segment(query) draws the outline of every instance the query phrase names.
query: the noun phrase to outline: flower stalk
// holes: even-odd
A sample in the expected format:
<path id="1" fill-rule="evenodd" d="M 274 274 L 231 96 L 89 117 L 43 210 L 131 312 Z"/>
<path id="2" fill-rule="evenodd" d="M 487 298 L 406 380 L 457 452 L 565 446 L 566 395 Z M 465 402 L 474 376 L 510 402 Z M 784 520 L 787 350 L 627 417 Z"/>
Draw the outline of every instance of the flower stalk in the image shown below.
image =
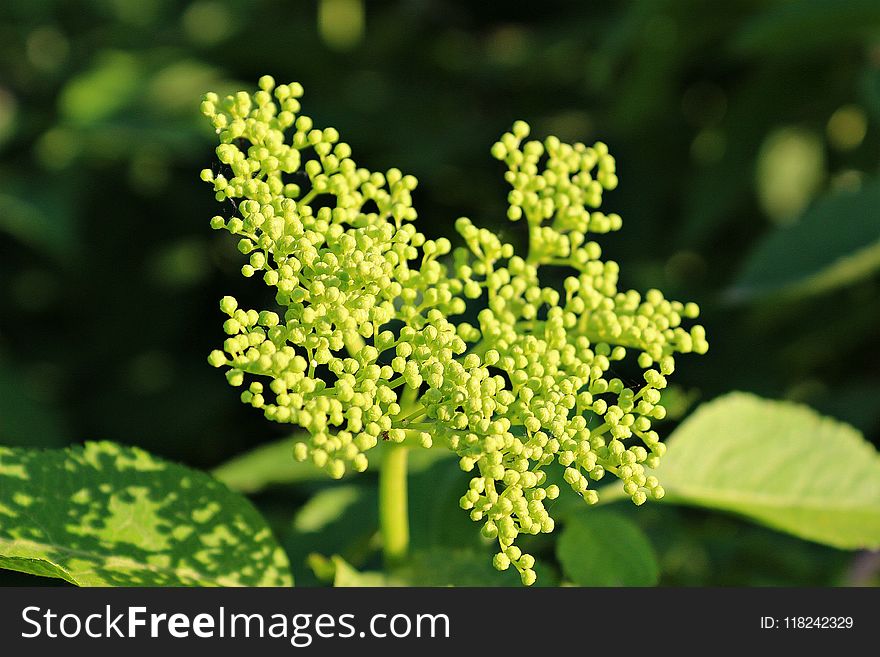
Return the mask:
<path id="1" fill-rule="evenodd" d="M 409 447 L 402 444 L 390 443 L 385 446 L 386 451 L 379 472 L 379 520 L 384 562 L 387 568 L 398 566 L 406 560 L 409 547 L 407 459 Z"/>

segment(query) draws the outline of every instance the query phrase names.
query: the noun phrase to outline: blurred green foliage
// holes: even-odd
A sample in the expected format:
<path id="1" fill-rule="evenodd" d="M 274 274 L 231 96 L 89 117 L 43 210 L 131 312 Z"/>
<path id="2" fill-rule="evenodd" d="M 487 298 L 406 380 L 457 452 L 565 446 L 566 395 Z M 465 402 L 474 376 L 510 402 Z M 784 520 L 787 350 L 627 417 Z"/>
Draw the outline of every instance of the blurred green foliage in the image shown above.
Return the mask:
<path id="1" fill-rule="evenodd" d="M 683 358 L 668 429 L 695 404 L 734 388 L 804 402 L 859 427 L 876 445 L 880 439 L 880 200 L 880 4 L 873 0 L 780 0 L 479 3 L 449 0 L 284 2 L 280 0 L 8 0 L 0 12 L 0 443 L 24 446 L 61 446 L 89 439 L 115 439 L 197 467 L 211 468 L 246 450 L 286 435 L 244 406 L 204 360 L 221 335 L 216 299 L 228 292 L 247 298 L 230 243 L 207 227 L 217 208 L 197 172 L 212 163 L 211 136 L 197 112 L 201 93 L 252 87 L 262 73 L 304 84 L 310 115 L 339 129 L 360 161 L 375 169 L 397 166 L 421 179 L 415 200 L 429 236 L 453 235 L 453 221 L 462 214 L 522 245 L 522 226 L 506 222 L 503 174 L 488 156 L 489 145 L 518 117 L 529 121 L 538 135 L 554 133 L 564 140 L 606 141 L 617 159 L 621 183 L 606 205 L 623 216 L 626 229 L 602 241 L 608 254 L 622 263 L 623 285 L 700 301 L 713 348 L 696 367 Z M 664 584 L 822 584 L 876 581 L 878 564 L 778 535 L 717 515 L 665 508 L 629 515 L 652 535 Z M 336 485 L 320 480 L 267 488 L 254 497 L 287 544 L 297 582 L 308 582 L 307 552 L 339 553 L 357 568 L 374 569 L 369 508 L 376 481 L 368 474 Z M 479 541 L 454 499 L 464 475 L 448 459 L 413 477 L 414 544 L 424 550 Z M 420 476 L 455 484 L 422 502 L 416 492 Z M 303 505 L 317 491 L 335 514 Z M 536 539 L 535 554 L 553 560 L 553 546 Z"/>

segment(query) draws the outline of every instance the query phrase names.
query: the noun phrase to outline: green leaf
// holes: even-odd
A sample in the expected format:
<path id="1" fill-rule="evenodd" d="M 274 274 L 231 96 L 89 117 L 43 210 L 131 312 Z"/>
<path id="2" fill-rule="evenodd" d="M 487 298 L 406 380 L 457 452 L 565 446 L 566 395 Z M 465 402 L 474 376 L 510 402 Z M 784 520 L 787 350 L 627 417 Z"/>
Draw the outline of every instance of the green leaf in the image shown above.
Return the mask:
<path id="1" fill-rule="evenodd" d="M 288 562 L 261 516 L 249 502 L 204 473 L 160 460 L 141 450 L 108 442 L 94 442 L 63 450 L 35 450 L 0 447 L 0 567 L 38 575 L 58 577 L 81 586 L 181 586 L 292 585 Z"/>
<path id="2" fill-rule="evenodd" d="M 492 556 L 487 550 L 479 551 L 444 547 L 415 552 L 407 563 L 393 574 L 404 581 L 410 586 L 437 587 L 455 586 L 474 587 L 522 587 L 518 572 L 512 567 L 503 572 L 497 571 L 492 565 Z M 546 585 L 552 582 L 545 581 L 550 575 L 538 563 L 538 585 Z"/>
<path id="3" fill-rule="evenodd" d="M 459 501 L 463 493 L 468 490 L 469 474 L 462 471 L 457 458 L 445 448 L 435 450 L 411 449 L 409 456 L 410 461 L 409 494 L 410 540 L 412 550 L 420 550 L 439 546 L 476 548 L 484 545 L 479 524 L 473 522 L 467 513 L 460 508 Z M 449 456 L 420 471 L 415 468 L 414 459 L 422 453 Z"/>
<path id="4" fill-rule="evenodd" d="M 827 291 L 857 281 L 880 268 L 880 223 L 877 218 L 880 207 L 880 181 L 871 181 L 857 191 L 834 194 L 821 199 L 794 224 L 775 230 L 759 243 L 748 257 L 739 279 L 728 294 L 733 301 L 741 301 L 771 294 L 783 294 L 787 296 L 805 296 Z"/>
<path id="5" fill-rule="evenodd" d="M 342 485 L 325 489 L 315 494 L 300 508 L 295 517 L 293 525 L 296 531 L 305 533 L 314 532 L 319 532 L 335 521 L 344 513 L 359 502 L 366 494 L 365 489 L 355 485 Z"/>
<path id="6" fill-rule="evenodd" d="M 286 438 L 256 448 L 232 459 L 216 468 L 212 472 L 213 476 L 235 491 L 250 494 L 258 492 L 272 485 L 281 484 L 290 484 L 327 479 L 327 474 L 309 462 L 300 463 L 294 460 L 293 449 L 297 438 Z"/>
<path id="7" fill-rule="evenodd" d="M 813 54 L 820 48 L 827 48 L 860 41 L 872 35 L 880 21 L 880 5 L 874 0 L 848 0 L 844 8 L 839 0 L 800 0 L 796 2 L 776 3 L 747 22 L 736 36 L 733 45 L 735 52 L 755 56 L 763 56 Z"/>
<path id="8" fill-rule="evenodd" d="M 378 529 L 378 494 L 373 476 L 353 479 L 358 485 L 332 483 L 329 487 L 315 493 L 300 509 L 291 522 L 282 523 L 279 537 L 291 562 L 295 578 L 302 584 L 307 584 L 312 575 L 309 569 L 302 567 L 309 563 L 309 553 L 337 554 L 357 567 L 369 560 L 375 553 L 374 537 Z"/>
<path id="9" fill-rule="evenodd" d="M 334 556 L 332 559 L 335 566 L 335 576 L 333 582 L 333 587 L 388 587 L 405 586 L 405 582 L 399 580 L 382 572 L 374 571 L 358 571 L 339 556 Z"/>
<path id="10" fill-rule="evenodd" d="M 880 455 L 853 427 L 819 414 L 807 407 L 789 402 L 770 401 L 745 393 L 731 393 L 702 406 L 672 434 L 668 442 L 668 450 L 656 473 L 667 493 L 663 500 L 734 512 L 774 528 L 807 539 L 845 549 L 880 548 Z"/>
<path id="11" fill-rule="evenodd" d="M 557 557 L 566 576 L 574 583 L 581 586 L 652 586 L 657 583 L 659 571 L 654 551 L 643 532 L 634 524 L 621 515 L 610 511 L 587 509 L 569 517 L 557 543 Z"/>
<path id="12" fill-rule="evenodd" d="M 494 570 L 489 552 L 462 549 L 438 548 L 414 552 L 404 565 L 390 572 L 372 571 L 360 571 L 339 555 L 327 557 L 314 553 L 310 555 L 307 562 L 321 580 L 331 582 L 334 587 L 399 587 L 403 586 L 436 587 L 456 586 L 477 587 L 522 586 L 517 572 L 513 567 L 504 573 Z M 551 573 L 546 573 L 539 562 L 539 582 L 546 585 L 554 583 L 540 580 L 546 577 L 553 579 Z"/>
<path id="13" fill-rule="evenodd" d="M 329 558 L 313 552 L 308 559 L 309 564 L 320 580 L 331 582 L 336 587 L 389 587 L 406 586 L 405 582 L 394 577 L 378 571 L 359 571 L 340 556 L 334 555 Z"/>
<path id="14" fill-rule="evenodd" d="M 250 494 L 258 492 L 272 485 L 289 484 L 328 480 L 329 476 L 310 462 L 296 462 L 293 457 L 294 444 L 301 438 L 294 436 L 260 446 L 219 466 L 212 471 L 213 475 L 232 489 L 240 492 Z M 422 472 L 438 461 L 455 455 L 443 448 L 422 449 L 413 448 L 409 455 L 409 473 Z M 380 462 L 384 452 L 381 447 L 369 452 L 370 469 L 375 469 Z M 353 472 L 347 472 L 345 476 L 351 476 Z"/>

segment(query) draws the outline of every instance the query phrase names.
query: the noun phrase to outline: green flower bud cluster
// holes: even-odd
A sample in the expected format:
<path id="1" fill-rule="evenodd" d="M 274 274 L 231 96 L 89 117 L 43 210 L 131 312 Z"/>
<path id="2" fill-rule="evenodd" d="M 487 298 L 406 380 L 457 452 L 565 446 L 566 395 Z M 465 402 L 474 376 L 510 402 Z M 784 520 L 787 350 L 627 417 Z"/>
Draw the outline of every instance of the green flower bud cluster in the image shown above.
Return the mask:
<path id="1" fill-rule="evenodd" d="M 406 386 L 416 391 L 424 380 L 435 381 L 445 364 L 467 348 L 446 317 L 464 312 L 460 281 L 450 278 L 438 260 L 452 249 L 448 239 L 428 240 L 410 223 L 417 217 L 410 198 L 417 181 L 395 169 L 380 174 L 357 166 L 350 156 L 351 150 L 334 129 L 317 130 L 308 116 L 298 115 L 302 90 L 297 84 L 277 86 L 266 76 L 253 96 L 242 92 L 222 100 L 209 93 L 201 106 L 219 134 L 218 158 L 232 170 L 228 177 L 203 170 L 202 177 L 213 184 L 218 200 L 242 198 L 233 217 L 213 217 L 212 226 L 240 237 L 238 248 L 248 259 L 241 272 L 246 278 L 259 274 L 266 285 L 275 289 L 275 299 L 282 313 L 241 309 L 231 296 L 221 300 L 221 308 L 229 317 L 224 324 L 227 341 L 209 357 L 212 365 L 226 368 L 230 384 L 244 387 L 241 400 L 263 411 L 267 419 L 297 424 L 310 432 L 310 441 L 297 445 L 297 459 L 310 459 L 337 479 L 350 467 L 361 472 L 368 467 L 366 452 L 384 438 L 401 442 L 407 435 L 395 422 L 402 412 L 398 390 Z M 431 435 L 418 436 L 426 444 Z"/>
<path id="2" fill-rule="evenodd" d="M 459 456 L 461 469 L 474 474 L 459 504 L 500 548 L 492 563 L 501 570 L 514 566 L 526 586 L 535 582 L 534 558 L 515 545 L 519 535 L 552 532 L 555 525 L 545 502 L 559 497 L 560 487 L 547 481 L 551 467 L 560 469 L 564 482 L 590 505 L 600 498 L 590 484 L 610 473 L 620 479 L 635 505 L 664 496 L 662 485 L 650 473 L 666 450 L 652 424 L 666 416 L 659 398 L 675 368 L 675 354 L 707 352 L 704 328 L 683 325 L 700 314 L 697 305 L 667 300 L 660 291 L 618 291 L 618 265 L 601 259 L 601 248 L 590 236 L 621 228 L 620 216 L 598 212 L 603 192 L 616 186 L 615 164 L 605 145 L 564 144 L 554 137 L 528 142 L 529 126 L 520 121 L 492 147 L 491 155 L 507 164 L 509 219 L 528 221 L 530 239 L 527 257 L 464 217 L 455 226 L 465 246 L 454 249 L 448 239 L 429 240 L 415 228 L 411 193 L 417 181 L 395 169 L 380 174 L 357 166 L 335 129 L 317 129 L 300 111 L 300 85 L 278 85 L 265 75 L 256 94 L 207 95 L 201 107 L 220 136 L 216 154 L 230 175 L 202 171 L 219 200 L 238 199 L 233 216 L 212 218 L 212 226 L 238 236 L 245 277 L 259 275 L 275 293 L 277 310 L 244 310 L 229 296 L 221 301 L 227 340 L 208 359 L 213 366 L 227 368 L 228 383 L 243 388 L 241 399 L 274 420 L 306 428 L 309 438 L 295 446 L 295 458 L 311 461 L 335 477 L 368 467 L 368 451 L 384 440 L 413 442 L 429 447 L 438 440 Z M 614 374 L 613 363 L 633 357 L 643 371 L 643 383 L 632 387 Z M 541 285 L 539 271 L 544 264 L 571 268 L 561 290 Z M 460 318 L 468 302 L 480 308 L 475 327 Z"/>

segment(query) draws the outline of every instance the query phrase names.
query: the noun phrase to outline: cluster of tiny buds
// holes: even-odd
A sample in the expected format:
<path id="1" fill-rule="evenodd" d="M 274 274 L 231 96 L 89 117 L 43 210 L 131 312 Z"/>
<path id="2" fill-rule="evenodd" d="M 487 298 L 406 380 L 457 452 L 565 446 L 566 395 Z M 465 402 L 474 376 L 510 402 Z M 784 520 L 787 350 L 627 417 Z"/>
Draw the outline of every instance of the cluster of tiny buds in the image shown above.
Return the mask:
<path id="1" fill-rule="evenodd" d="M 696 304 L 667 300 L 660 291 L 619 291 L 617 263 L 601 260 L 601 247 L 589 236 L 621 228 L 620 216 L 596 211 L 604 191 L 616 187 L 615 163 L 604 144 L 565 144 L 554 138 L 523 142 L 530 130 L 521 120 L 491 148 L 492 155 L 508 165 L 509 219 L 529 222 L 529 253 L 523 258 L 495 234 L 461 217 L 455 226 L 462 245 L 455 249 L 447 238 L 432 240 L 416 229 L 412 195 L 417 180 L 393 168 L 381 174 L 357 166 L 335 129 L 317 129 L 300 111 L 301 85 L 278 85 L 265 75 L 256 94 L 207 95 L 201 108 L 220 136 L 216 154 L 225 172 L 202 171 L 221 202 L 232 198 L 230 217 L 214 216 L 211 226 L 238 236 L 245 278 L 259 275 L 275 296 L 275 310 L 243 309 L 232 296 L 221 299 L 227 341 L 208 357 L 214 367 L 226 367 L 229 384 L 242 388 L 241 399 L 274 421 L 298 425 L 308 432 L 293 452 L 296 460 L 309 460 L 335 478 L 368 468 L 368 452 L 385 440 L 430 447 L 437 441 L 457 454 L 463 471 L 475 473 L 460 504 L 500 548 L 493 561 L 496 569 L 516 568 L 526 586 L 535 582 L 534 558 L 515 545 L 518 535 L 553 532 L 554 522 L 544 503 L 560 495 L 558 485 L 548 483 L 548 468 L 561 468 L 563 481 L 590 505 L 600 498 L 590 484 L 610 473 L 619 478 L 635 505 L 664 496 L 662 485 L 647 471 L 656 467 L 666 448 L 651 423 L 666 417 L 660 396 L 675 368 L 675 354 L 704 353 L 709 347 L 701 325 L 683 326 L 700 314 Z M 571 272 L 560 289 L 540 284 L 539 271 L 543 265 L 569 266 Z M 643 371 L 638 385 L 615 375 L 614 364 L 631 356 Z M 469 303 L 480 309 L 474 326 L 462 317 Z"/>

